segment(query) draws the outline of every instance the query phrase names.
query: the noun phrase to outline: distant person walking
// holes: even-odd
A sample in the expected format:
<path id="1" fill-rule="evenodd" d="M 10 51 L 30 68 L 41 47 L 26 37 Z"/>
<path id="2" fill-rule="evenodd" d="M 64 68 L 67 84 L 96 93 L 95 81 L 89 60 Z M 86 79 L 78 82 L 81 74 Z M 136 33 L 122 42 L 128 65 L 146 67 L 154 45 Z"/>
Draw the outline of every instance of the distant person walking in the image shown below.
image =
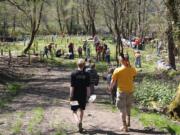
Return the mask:
<path id="1" fill-rule="evenodd" d="M 89 59 L 90 57 L 91 52 L 90 47 L 87 43 L 86 50 L 86 58 Z"/>
<path id="2" fill-rule="evenodd" d="M 107 44 L 104 43 L 103 45 L 102 56 L 103 61 L 105 61 L 106 53 L 106 51 L 108 48 Z"/>
<path id="3" fill-rule="evenodd" d="M 84 55 L 86 56 L 86 48 L 88 44 L 87 40 L 85 40 L 83 46 Z"/>
<path id="4" fill-rule="evenodd" d="M 94 94 L 95 89 L 95 85 L 98 85 L 99 79 L 99 74 L 98 76 L 97 72 L 95 68 L 95 64 L 93 63 L 89 66 L 91 67 L 86 68 L 86 72 L 88 72 L 90 76 L 90 90 L 91 92 L 90 93 L 91 95 Z"/>
<path id="5" fill-rule="evenodd" d="M 79 58 L 82 58 L 82 48 L 83 47 L 79 46 L 77 51 L 78 51 Z"/>
<path id="6" fill-rule="evenodd" d="M 46 54 L 47 59 L 48 57 L 48 50 L 49 50 L 47 46 L 45 46 L 44 49 L 43 54 L 43 58 Z"/>
<path id="7" fill-rule="evenodd" d="M 141 68 L 141 55 L 139 50 L 135 51 L 135 66 L 137 69 L 137 67 Z"/>
<path id="8" fill-rule="evenodd" d="M 116 95 L 117 89 L 117 85 L 116 85 L 112 88 L 111 95 L 111 102 L 114 106 L 116 102 Z M 109 88 L 111 83 L 112 75 L 114 71 L 114 69 L 112 68 L 110 68 L 107 75 L 106 79 L 108 87 Z"/>
<path id="9" fill-rule="evenodd" d="M 71 78 L 70 97 L 71 104 L 72 103 L 76 102 L 76 104 L 72 105 L 71 106 L 71 110 L 73 111 L 73 115 L 79 129 L 79 132 L 81 132 L 83 131 L 82 124 L 84 113 L 85 107 L 86 109 L 86 104 L 87 100 L 90 95 L 90 87 L 89 89 L 90 83 L 90 77 L 88 73 L 84 71 L 85 61 L 83 59 L 79 59 L 77 63 L 78 69 L 73 72 L 72 71 Z M 77 113 L 77 112 L 79 108 L 80 114 L 80 116 L 79 117 Z"/>
<path id="10" fill-rule="evenodd" d="M 117 82 L 117 98 L 116 105 L 120 111 L 121 113 L 121 115 L 123 126 L 121 129 L 123 131 L 127 132 L 130 125 L 130 113 L 132 101 L 133 93 L 134 83 L 133 85 L 133 80 L 136 74 L 137 74 L 135 68 L 131 67 L 129 60 L 130 59 L 126 56 L 123 55 L 119 57 L 119 62 L 121 63 L 121 67 L 115 69 L 115 70 L 113 73 L 111 82 L 110 87 L 110 91 L 112 91 L 114 86 L 115 86 Z M 127 122 L 126 120 L 127 118 Z"/>
<path id="11" fill-rule="evenodd" d="M 75 44 L 71 43 L 68 45 L 69 51 L 69 59 L 74 59 L 74 45 Z"/>
<path id="12" fill-rule="evenodd" d="M 94 46 L 96 47 L 98 43 L 100 43 L 99 39 L 97 35 L 95 35 L 93 39 L 94 39 Z"/>
<path id="13" fill-rule="evenodd" d="M 105 54 L 106 61 L 109 65 L 110 63 L 110 48 L 108 47 Z"/>

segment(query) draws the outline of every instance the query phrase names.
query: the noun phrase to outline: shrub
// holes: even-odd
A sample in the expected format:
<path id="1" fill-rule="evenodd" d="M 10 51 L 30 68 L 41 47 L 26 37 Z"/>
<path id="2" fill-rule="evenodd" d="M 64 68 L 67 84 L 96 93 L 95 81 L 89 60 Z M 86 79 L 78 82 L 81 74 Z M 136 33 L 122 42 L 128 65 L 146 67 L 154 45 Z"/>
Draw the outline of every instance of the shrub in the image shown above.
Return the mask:
<path id="1" fill-rule="evenodd" d="M 19 91 L 21 90 L 22 86 L 21 84 L 17 83 L 8 83 L 7 85 L 7 89 L 10 94 L 12 95 L 16 95 L 18 92 Z"/>
<path id="2" fill-rule="evenodd" d="M 168 108 L 168 112 L 172 118 L 178 119 L 180 122 L 180 83 L 178 89 L 179 90 L 177 90 L 175 99 L 172 101 Z"/>
<path id="3" fill-rule="evenodd" d="M 142 82 L 141 82 L 138 84 L 136 86 L 135 96 L 137 101 L 140 105 L 147 106 L 149 107 L 152 106 L 152 101 L 154 104 L 155 102 L 158 107 L 166 107 L 171 101 L 174 98 L 176 90 L 175 87 L 176 87 L 175 84 L 161 81 L 161 80 L 150 79 L 145 77 L 146 78 L 143 78 Z"/>

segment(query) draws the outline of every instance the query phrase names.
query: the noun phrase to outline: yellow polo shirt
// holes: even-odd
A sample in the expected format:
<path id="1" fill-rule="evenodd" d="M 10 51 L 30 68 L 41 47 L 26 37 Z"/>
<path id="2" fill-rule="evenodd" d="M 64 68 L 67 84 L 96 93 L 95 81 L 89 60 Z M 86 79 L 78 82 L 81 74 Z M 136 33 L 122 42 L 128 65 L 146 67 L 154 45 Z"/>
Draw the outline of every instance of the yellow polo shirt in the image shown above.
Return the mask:
<path id="1" fill-rule="evenodd" d="M 133 92 L 134 86 L 133 80 L 137 73 L 136 69 L 133 67 L 128 67 L 122 66 L 120 67 L 115 69 L 115 70 L 112 76 L 112 80 L 117 82 L 117 88 L 119 92 L 124 92 L 129 93 Z"/>

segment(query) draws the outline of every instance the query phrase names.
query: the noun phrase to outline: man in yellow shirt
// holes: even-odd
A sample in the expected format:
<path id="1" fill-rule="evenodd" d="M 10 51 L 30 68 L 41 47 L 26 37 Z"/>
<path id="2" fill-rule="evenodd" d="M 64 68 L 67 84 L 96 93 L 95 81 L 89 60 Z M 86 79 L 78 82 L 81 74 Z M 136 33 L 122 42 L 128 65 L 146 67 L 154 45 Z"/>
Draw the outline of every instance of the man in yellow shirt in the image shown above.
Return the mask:
<path id="1" fill-rule="evenodd" d="M 123 55 L 119 57 L 119 62 L 121 63 L 121 67 L 115 69 L 114 73 L 113 73 L 111 82 L 110 86 L 110 90 L 111 92 L 113 87 L 116 83 L 117 85 L 117 95 L 116 104 L 121 113 L 122 120 L 123 124 L 122 130 L 126 132 L 128 131 L 128 127 L 130 126 L 130 112 L 132 99 L 133 93 L 134 84 L 133 83 L 134 77 L 135 77 L 137 73 L 134 67 L 131 67 L 128 56 L 125 56 Z M 127 121 L 126 123 L 126 119 L 127 117 Z"/>

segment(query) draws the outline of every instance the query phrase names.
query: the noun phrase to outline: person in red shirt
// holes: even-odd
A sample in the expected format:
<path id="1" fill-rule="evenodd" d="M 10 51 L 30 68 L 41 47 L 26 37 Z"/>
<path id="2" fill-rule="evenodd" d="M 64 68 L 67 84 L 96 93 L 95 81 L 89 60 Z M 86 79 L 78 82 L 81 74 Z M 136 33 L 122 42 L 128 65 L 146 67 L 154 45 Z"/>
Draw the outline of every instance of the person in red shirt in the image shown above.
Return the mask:
<path id="1" fill-rule="evenodd" d="M 96 60 L 99 61 L 100 59 L 100 49 L 101 51 L 100 47 L 100 43 L 99 42 L 96 46 Z"/>

